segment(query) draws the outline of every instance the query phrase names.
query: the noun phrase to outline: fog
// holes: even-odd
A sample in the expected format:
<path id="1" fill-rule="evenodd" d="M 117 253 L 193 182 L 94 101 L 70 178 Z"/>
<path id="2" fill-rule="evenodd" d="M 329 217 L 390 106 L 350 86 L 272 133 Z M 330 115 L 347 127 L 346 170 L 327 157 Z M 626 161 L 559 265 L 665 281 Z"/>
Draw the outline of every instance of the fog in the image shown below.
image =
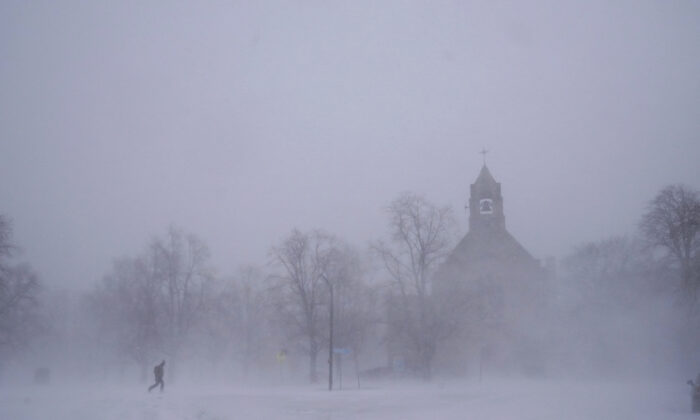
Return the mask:
<path id="1" fill-rule="evenodd" d="M 115 418 L 119 415 L 96 403 L 107 395 L 128 409 L 122 418 L 164 417 L 328 418 L 423 418 L 437 412 L 446 417 L 504 418 L 523 413 L 539 418 L 560 418 L 576 405 L 580 418 L 603 418 L 614 407 L 631 417 L 670 418 L 691 412 L 687 381 L 700 372 L 696 286 L 700 269 L 697 198 L 700 187 L 700 27 L 698 2 L 565 2 L 205 2 L 4 2 L 0 4 L 0 259 L 0 373 L 0 418 L 42 418 L 54 408 L 65 418 Z M 493 244 L 475 233 L 475 208 L 482 198 L 499 205 L 495 187 L 471 203 L 473 187 L 485 166 L 499 186 L 506 229 Z M 680 197 L 689 205 L 685 248 L 666 238 L 652 211 Z M 345 386 L 368 392 L 326 400 L 329 348 L 339 348 Z M 155 365 L 165 358 L 165 393 L 146 393 Z M 410 237 L 421 232 L 434 239 L 416 267 Z M 426 230 L 410 231 L 400 221 L 416 213 Z M 214 403 L 213 394 L 255 401 Z M 335 315 L 335 334 L 328 333 L 330 312 Z M 27 299 L 10 311 L 13 295 Z M 472 243 L 492 244 L 488 253 Z M 571 393 L 590 395 L 579 402 Z M 560 400 L 547 409 L 552 394 Z"/>

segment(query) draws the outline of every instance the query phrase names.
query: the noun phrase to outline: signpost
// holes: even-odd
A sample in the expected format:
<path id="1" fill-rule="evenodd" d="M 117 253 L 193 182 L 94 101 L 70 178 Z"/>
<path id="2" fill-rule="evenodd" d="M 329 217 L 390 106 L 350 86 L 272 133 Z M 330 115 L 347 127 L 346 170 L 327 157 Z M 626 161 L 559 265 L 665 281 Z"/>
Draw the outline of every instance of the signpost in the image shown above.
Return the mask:
<path id="1" fill-rule="evenodd" d="M 338 376 L 340 388 L 342 391 L 342 356 L 351 354 L 351 349 L 347 348 L 334 348 L 332 352 L 338 355 L 337 362 L 338 372 Z"/>

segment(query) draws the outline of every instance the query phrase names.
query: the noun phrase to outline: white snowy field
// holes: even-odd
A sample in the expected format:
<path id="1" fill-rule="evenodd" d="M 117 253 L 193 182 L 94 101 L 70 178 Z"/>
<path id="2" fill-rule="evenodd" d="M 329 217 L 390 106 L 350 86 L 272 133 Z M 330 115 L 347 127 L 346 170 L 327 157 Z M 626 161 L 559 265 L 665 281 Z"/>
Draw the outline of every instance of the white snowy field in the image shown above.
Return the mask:
<path id="1" fill-rule="evenodd" d="M 44 419 L 89 420 L 109 419 L 167 420 L 196 419 L 200 420 L 255 419 L 520 419 L 546 420 L 553 419 L 649 419 L 653 420 L 700 418 L 690 413 L 689 387 L 681 383 L 535 381 L 491 381 L 480 384 L 473 383 L 437 382 L 429 384 L 402 384 L 386 383 L 365 388 L 329 392 L 320 386 L 295 388 L 291 387 L 245 388 L 168 386 L 165 393 L 148 393 L 141 387 L 85 387 L 52 385 L 43 387 L 0 387 L 0 420 Z"/>

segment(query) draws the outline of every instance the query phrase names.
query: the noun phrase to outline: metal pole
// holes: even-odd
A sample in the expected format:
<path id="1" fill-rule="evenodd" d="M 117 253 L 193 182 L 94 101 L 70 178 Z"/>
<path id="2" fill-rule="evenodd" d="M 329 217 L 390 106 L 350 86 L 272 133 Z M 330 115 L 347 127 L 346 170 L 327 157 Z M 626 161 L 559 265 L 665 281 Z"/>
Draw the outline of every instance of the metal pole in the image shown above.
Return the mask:
<path id="1" fill-rule="evenodd" d="M 329 371 L 329 375 L 328 390 L 332 392 L 333 382 L 333 319 L 333 303 L 334 299 L 333 294 L 333 287 L 330 281 L 326 279 L 330 292 L 330 303 L 329 326 L 329 357 L 328 361 Z"/>
<path id="2" fill-rule="evenodd" d="M 359 390 L 360 388 L 360 380 L 359 365 L 357 353 L 356 351 L 353 351 L 353 357 L 354 361 L 355 369 L 357 380 L 357 386 Z"/>

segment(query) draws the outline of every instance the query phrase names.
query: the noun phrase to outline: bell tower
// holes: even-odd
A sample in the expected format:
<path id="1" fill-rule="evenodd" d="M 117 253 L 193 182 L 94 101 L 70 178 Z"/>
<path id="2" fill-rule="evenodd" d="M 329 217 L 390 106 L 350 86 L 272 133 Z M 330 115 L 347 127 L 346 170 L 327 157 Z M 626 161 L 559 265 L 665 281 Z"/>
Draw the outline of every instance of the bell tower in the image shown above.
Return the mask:
<path id="1" fill-rule="evenodd" d="M 470 210 L 469 223 L 470 231 L 497 230 L 505 230 L 505 218 L 503 210 L 503 199 L 501 193 L 501 184 L 496 182 L 485 164 L 484 164 L 475 182 L 470 187 L 470 193 L 469 206 Z"/>

